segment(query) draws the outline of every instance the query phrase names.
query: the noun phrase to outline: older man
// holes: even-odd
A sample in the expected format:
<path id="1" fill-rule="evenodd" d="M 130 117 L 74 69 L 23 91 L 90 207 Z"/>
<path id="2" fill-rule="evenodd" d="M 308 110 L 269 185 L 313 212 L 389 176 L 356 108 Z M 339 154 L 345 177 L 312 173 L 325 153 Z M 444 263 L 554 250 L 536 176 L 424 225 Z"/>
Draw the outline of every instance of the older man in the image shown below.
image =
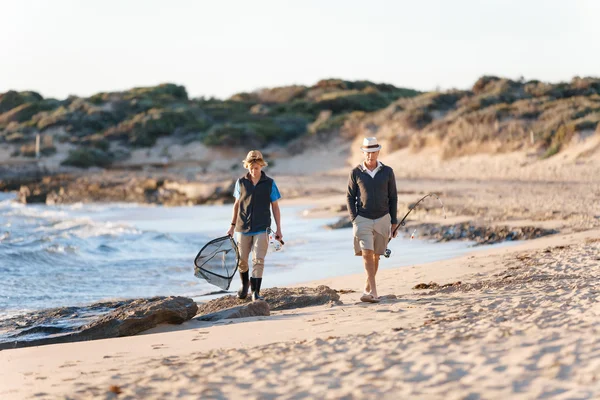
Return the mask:
<path id="1" fill-rule="evenodd" d="M 354 243 L 355 255 L 363 257 L 365 271 L 367 276 L 365 289 L 360 301 L 369 302 L 379 302 L 375 278 L 378 268 L 380 255 L 384 254 L 392 232 L 396 235 L 395 229 L 397 225 L 397 195 L 395 177 L 392 168 L 381 163 L 378 159 L 381 147 L 373 136 L 364 139 L 361 149 L 364 154 L 364 161 L 352 170 L 348 181 L 347 198 L 348 211 L 353 224 Z"/>

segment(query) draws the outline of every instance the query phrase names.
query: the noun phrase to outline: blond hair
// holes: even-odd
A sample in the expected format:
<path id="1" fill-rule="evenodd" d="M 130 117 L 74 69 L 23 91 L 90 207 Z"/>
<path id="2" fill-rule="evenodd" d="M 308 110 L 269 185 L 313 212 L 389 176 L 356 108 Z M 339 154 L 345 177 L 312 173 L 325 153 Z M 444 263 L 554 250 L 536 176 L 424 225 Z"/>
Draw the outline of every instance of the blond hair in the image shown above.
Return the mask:
<path id="1" fill-rule="evenodd" d="M 244 168 L 248 169 L 253 163 L 257 163 L 261 166 L 264 167 L 268 165 L 264 160 L 263 156 L 261 152 L 257 150 L 251 150 L 247 155 L 245 159 L 242 161 L 243 163 Z"/>

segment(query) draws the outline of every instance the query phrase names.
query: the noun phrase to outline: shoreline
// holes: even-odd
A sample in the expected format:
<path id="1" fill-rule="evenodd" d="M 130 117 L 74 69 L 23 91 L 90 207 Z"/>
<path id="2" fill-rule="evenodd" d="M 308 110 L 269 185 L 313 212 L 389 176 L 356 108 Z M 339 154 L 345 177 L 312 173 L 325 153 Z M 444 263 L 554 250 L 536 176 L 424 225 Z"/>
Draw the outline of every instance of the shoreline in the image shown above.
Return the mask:
<path id="1" fill-rule="evenodd" d="M 555 317 L 545 316 L 561 298 L 546 292 L 545 285 L 561 284 L 560 280 L 536 283 L 536 277 L 526 288 L 517 282 L 513 284 L 504 272 L 522 268 L 548 268 L 543 260 L 555 253 L 558 260 L 579 259 L 589 246 L 600 247 L 600 230 L 544 237 L 506 248 L 477 251 L 452 260 L 380 271 L 378 279 L 381 295 L 396 295 L 374 306 L 358 302 L 359 292 L 341 294 L 342 305 L 329 305 L 275 312 L 271 316 L 219 321 L 215 323 L 190 321 L 178 326 L 163 326 L 132 337 L 1 351 L 0 362 L 4 383 L 0 393 L 18 398 L 44 393 L 48 397 L 61 394 L 77 398 L 110 395 L 110 386 L 116 386 L 125 394 L 155 398 L 165 396 L 191 397 L 209 395 L 219 381 L 225 397 L 306 392 L 316 396 L 358 395 L 373 396 L 367 389 L 389 394 L 389 390 L 407 390 L 406 395 L 440 395 L 450 389 L 456 392 L 450 398 L 463 398 L 470 390 L 490 396 L 519 395 L 510 386 L 517 378 L 516 373 L 524 368 L 514 351 L 508 350 L 509 358 L 491 364 L 506 367 L 492 376 L 509 376 L 508 383 L 493 389 L 488 379 L 483 379 L 487 357 L 473 357 L 477 352 L 517 341 L 518 347 L 527 344 L 529 351 L 545 352 L 544 330 L 530 330 L 531 322 L 520 319 L 522 307 L 499 308 L 498 304 L 524 303 L 525 298 L 511 292 L 529 291 L 530 301 L 539 305 L 531 311 L 548 323 Z M 591 359 L 580 366 L 572 361 L 567 377 L 556 381 L 541 368 L 538 374 L 526 373 L 537 390 L 554 382 L 558 385 L 579 376 L 587 379 Z M 262 376 L 260 380 L 248 381 L 256 372 L 286 359 L 279 370 L 286 378 L 300 373 L 303 378 L 295 382 L 286 380 L 275 386 L 269 384 L 276 377 Z M 310 287 L 324 284 L 339 290 L 360 287 L 364 278 L 359 274 L 311 282 Z M 417 292 L 411 289 L 416 284 L 430 280 L 443 284 L 461 279 L 463 289 L 452 288 Z M 230 385 L 225 381 L 228 369 L 222 369 L 226 363 L 247 366 L 249 374 L 236 380 L 244 385 Z M 450 378 L 441 368 L 452 359 L 459 365 L 468 365 L 462 378 Z M 397 369 L 418 353 L 435 364 L 416 364 L 403 375 Z M 575 290 L 572 307 L 590 307 L 582 300 L 591 294 L 585 285 Z M 590 338 L 578 352 L 593 351 L 599 340 Z M 486 321 L 491 336 L 479 336 L 478 321 Z M 456 354 L 455 346 L 460 343 L 470 346 L 472 354 Z M 341 383 L 332 389 L 317 383 L 323 379 Z M 410 376 L 420 370 L 424 380 L 410 382 Z M 597 327 L 600 316 L 592 313 L 587 320 Z M 554 342 L 569 341 L 565 330 Z M 474 327 L 470 335 L 481 339 L 469 339 L 469 330 L 462 329 L 464 324 Z M 441 346 L 429 347 L 431 333 Z M 346 385 L 347 379 L 353 376 L 360 385 Z M 507 336 L 494 336 L 508 328 L 514 333 Z M 461 297 L 484 296 L 474 303 Z M 600 269 L 600 261 L 589 260 L 595 268 Z M 317 369 L 304 369 L 311 364 L 321 366 Z M 435 386 L 427 385 L 440 380 L 445 383 Z M 540 260 L 527 267 L 528 260 Z M 566 342 L 560 349 L 572 348 Z M 576 389 L 567 385 L 568 394 Z M 589 389 L 600 390 L 597 383 Z M 325 365 L 339 365 L 331 370 Z M 517 319 L 505 318 L 512 313 Z M 387 365 L 383 370 L 375 365 Z M 560 296 L 570 294 L 561 290 Z M 583 273 L 583 265 L 576 268 Z"/>
<path id="2" fill-rule="evenodd" d="M 485 240 L 488 231 L 506 234 L 506 227 L 512 227 L 520 232 L 522 228 L 541 227 L 557 231 L 563 234 L 576 231 L 581 228 L 573 225 L 571 221 L 560 220 L 553 212 L 549 221 L 545 216 L 540 218 L 530 214 L 515 216 L 516 206 L 506 212 L 503 202 L 507 201 L 511 203 L 515 200 L 508 196 L 502 201 L 496 202 L 489 196 L 481 196 L 493 188 L 479 183 L 475 193 L 485 202 L 489 202 L 484 210 L 491 214 L 488 218 L 480 214 L 475 206 L 475 213 L 464 205 L 464 195 L 462 191 L 470 192 L 473 182 L 463 181 L 456 186 L 454 182 L 442 182 L 443 195 L 444 203 L 448 210 L 448 219 L 444 219 L 438 204 L 434 201 L 430 204 L 425 204 L 423 208 L 417 208 L 411 215 L 404 230 L 407 236 L 415 229 L 419 229 L 416 239 L 426 239 L 435 238 L 438 242 L 447 240 L 458 242 L 466 238 L 474 240 L 478 237 L 469 238 L 468 234 L 477 227 L 487 227 L 479 230 L 479 237 Z M 297 217 L 304 219 L 312 219 L 317 218 L 324 219 L 344 217 L 346 214 L 343 195 L 320 194 L 315 197 L 307 195 L 283 199 L 281 205 L 289 207 L 300 207 L 304 210 Z M 424 182 L 418 181 L 404 187 L 399 192 L 399 214 L 403 215 L 413 200 L 419 198 L 421 193 L 427 191 L 430 187 L 422 187 L 419 193 L 418 184 Z M 445 226 L 446 231 L 454 231 L 447 235 L 443 231 L 440 237 L 440 228 Z M 313 282 L 311 278 L 302 278 L 296 282 Z M 287 283 L 282 286 L 298 286 L 295 282 Z M 586 229 L 595 226 L 587 224 Z M 198 300 L 198 296 L 193 296 L 193 300 Z M 598 226 L 600 220 L 594 220 Z M 502 242 L 507 241 L 498 236 Z M 536 236 L 531 236 L 524 239 L 530 239 Z M 147 205 L 141 202 L 141 206 Z M 592 208 L 587 212 L 593 212 Z"/>
<path id="3" fill-rule="evenodd" d="M 17 347 L 30 346 L 25 342 L 34 341 L 38 346 L 47 341 L 51 343 L 60 337 L 78 333 L 81 327 L 94 321 L 121 306 L 120 304 L 155 296 L 151 295 L 145 297 L 133 296 L 101 297 L 89 303 L 65 302 L 25 312 L 13 312 L 2 321 L 1 326 L 8 327 L 13 324 L 22 325 L 20 330 L 9 329 L 2 335 L 20 335 L 12 339 L 4 338 L 0 347 L 8 348 L 15 339 L 20 343 Z M 280 287 L 297 286 L 304 282 L 310 282 L 325 275 L 307 267 L 310 261 L 304 259 L 304 250 L 295 245 L 292 240 L 293 251 L 285 255 L 279 254 L 273 259 L 270 273 L 274 274 L 266 287 Z M 408 251 L 417 254 L 421 251 L 433 251 L 428 260 L 453 258 L 462 253 L 470 251 L 466 243 L 446 244 L 438 244 L 421 241 L 410 244 L 406 241 L 394 242 L 394 252 Z M 340 236 L 348 236 L 348 230 L 329 233 L 321 226 L 330 219 L 325 215 L 320 215 L 318 221 L 319 233 L 326 241 L 321 243 L 321 239 L 314 239 L 320 244 L 316 250 L 322 253 L 331 253 L 327 249 L 331 246 L 337 249 L 342 242 Z M 235 293 L 234 288 L 231 292 L 197 296 L 174 291 L 156 294 L 161 296 L 178 295 L 189 297 L 198 303 L 205 302 L 224 295 Z M 309 204 L 295 204 L 285 205 L 289 212 L 294 211 L 295 218 L 307 221 L 314 220 L 314 215 L 307 217 L 301 210 L 308 210 Z M 294 259 L 301 264 L 293 265 L 293 271 L 280 271 L 278 267 L 284 261 L 281 257 Z M 340 276 L 349 273 L 337 265 L 327 275 Z M 388 268 L 396 256 L 382 263 L 382 268 Z M 355 256 L 347 255 L 344 260 L 355 262 Z M 100 310 L 94 318 L 92 310 Z M 66 338 L 65 341 L 74 341 L 78 338 Z M 301 237 L 297 237 L 301 244 L 305 240 Z M 358 263 L 353 270 L 360 270 Z M 320 263 L 327 266 L 327 260 Z M 233 288 L 238 280 L 234 279 Z M 135 226 L 131 226 L 135 230 L 140 230 Z M 310 276 L 305 275 L 310 272 Z"/>

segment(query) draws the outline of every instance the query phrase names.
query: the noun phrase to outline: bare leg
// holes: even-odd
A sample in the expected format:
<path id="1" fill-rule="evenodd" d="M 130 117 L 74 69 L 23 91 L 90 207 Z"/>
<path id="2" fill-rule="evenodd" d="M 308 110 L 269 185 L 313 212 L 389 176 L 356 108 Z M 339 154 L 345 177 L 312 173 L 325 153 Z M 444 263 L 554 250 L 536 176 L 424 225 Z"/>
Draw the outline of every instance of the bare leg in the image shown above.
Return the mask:
<path id="1" fill-rule="evenodd" d="M 374 252 L 371 250 L 362 250 L 363 258 L 365 269 L 367 276 L 367 281 L 365 287 L 365 292 L 370 294 L 376 299 L 378 298 L 375 279 L 376 269 L 374 258 Z"/>
<path id="2" fill-rule="evenodd" d="M 375 276 L 377 275 L 380 257 L 380 255 L 376 254 L 373 253 L 374 277 Z M 371 291 L 368 277 L 367 276 L 365 288 L 365 293 L 370 293 L 370 291 Z"/>

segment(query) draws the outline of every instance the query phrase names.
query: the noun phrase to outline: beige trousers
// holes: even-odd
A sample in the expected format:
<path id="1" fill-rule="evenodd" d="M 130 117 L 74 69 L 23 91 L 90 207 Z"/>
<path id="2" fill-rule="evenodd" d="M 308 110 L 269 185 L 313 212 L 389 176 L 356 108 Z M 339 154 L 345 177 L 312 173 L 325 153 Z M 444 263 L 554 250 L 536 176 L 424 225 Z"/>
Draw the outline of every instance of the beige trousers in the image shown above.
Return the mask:
<path id="1" fill-rule="evenodd" d="M 238 248 L 240 255 L 239 268 L 240 272 L 244 272 L 248 271 L 249 267 L 248 259 L 251 251 L 252 253 L 252 278 L 262 278 L 264 269 L 264 259 L 267 253 L 269 241 L 266 232 L 255 235 L 246 235 L 238 234 Z"/>

